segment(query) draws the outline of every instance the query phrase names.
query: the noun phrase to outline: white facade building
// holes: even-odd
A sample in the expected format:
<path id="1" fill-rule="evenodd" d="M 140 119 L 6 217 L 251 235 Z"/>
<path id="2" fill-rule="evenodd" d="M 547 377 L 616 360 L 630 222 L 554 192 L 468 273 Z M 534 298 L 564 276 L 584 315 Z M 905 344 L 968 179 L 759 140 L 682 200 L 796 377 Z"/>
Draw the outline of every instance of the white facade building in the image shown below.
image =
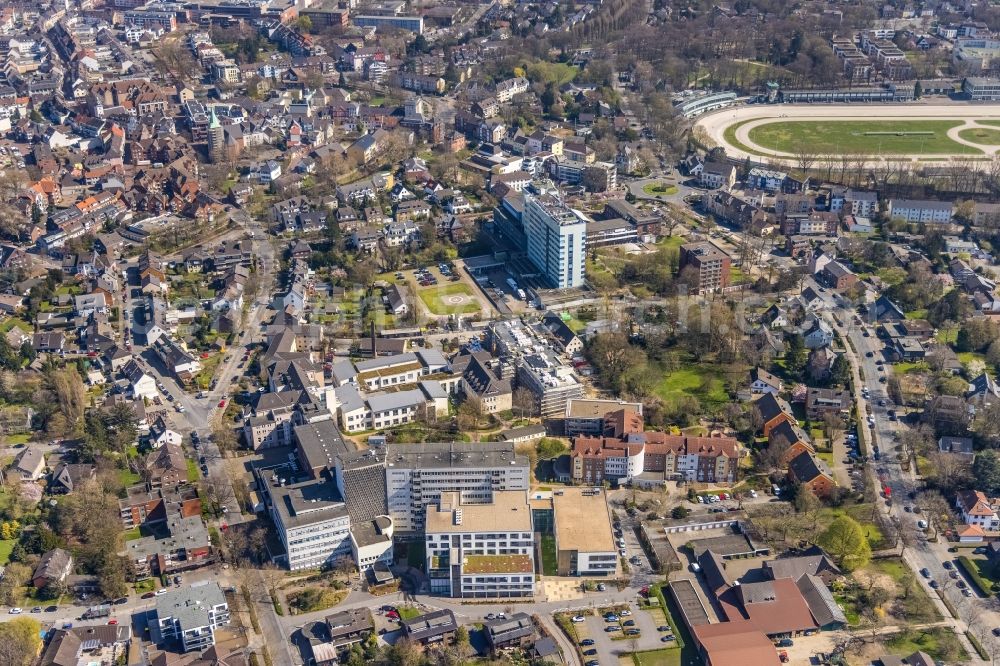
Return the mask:
<path id="1" fill-rule="evenodd" d="M 344 556 L 352 557 L 351 536 L 351 517 L 334 484 L 324 480 L 312 480 L 288 485 L 281 476 L 281 467 L 274 470 L 266 470 L 260 475 L 274 525 L 287 553 L 287 563 L 290 570 L 314 568 L 331 563 Z"/>
<path id="2" fill-rule="evenodd" d="M 911 223 L 928 223 L 945 224 L 950 222 L 953 214 L 953 204 L 949 202 L 926 200 L 916 200 L 894 199 L 889 201 L 888 212 L 890 218 L 899 218 Z"/>
<path id="3" fill-rule="evenodd" d="M 577 214 L 552 195 L 526 195 L 524 212 L 528 257 L 553 288 L 581 287 L 584 283 L 586 254 L 585 249 L 586 219 Z"/>
<path id="4" fill-rule="evenodd" d="M 388 511 L 398 533 L 420 532 L 424 529 L 425 507 L 438 501 L 442 493 L 458 492 L 462 501 L 472 503 L 489 503 L 497 491 L 516 490 L 524 491 L 529 488 L 529 463 L 527 457 L 515 455 L 514 446 L 509 443 L 424 443 L 392 448 L 387 457 L 386 482 Z"/>
<path id="5" fill-rule="evenodd" d="M 201 585 L 194 585 L 182 588 L 176 588 L 157 598 L 154 619 L 150 623 L 154 641 L 158 644 L 170 641 L 177 641 L 184 652 L 205 650 L 215 644 L 214 629 L 228 624 L 230 620 L 228 605 L 219 583 L 208 583 Z"/>
<path id="6" fill-rule="evenodd" d="M 504 491 L 494 493 L 492 502 L 487 504 L 464 502 L 458 492 L 443 493 L 437 503 L 426 507 L 425 532 L 426 569 L 428 573 L 432 593 L 465 598 L 509 598 L 534 596 L 534 556 L 532 519 L 526 491 Z"/>

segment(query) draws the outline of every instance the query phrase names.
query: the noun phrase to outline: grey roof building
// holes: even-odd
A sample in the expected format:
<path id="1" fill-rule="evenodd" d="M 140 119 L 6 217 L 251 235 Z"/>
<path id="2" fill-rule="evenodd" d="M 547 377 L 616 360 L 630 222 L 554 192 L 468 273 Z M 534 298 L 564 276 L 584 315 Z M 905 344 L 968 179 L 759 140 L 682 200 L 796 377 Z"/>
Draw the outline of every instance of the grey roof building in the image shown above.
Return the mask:
<path id="1" fill-rule="evenodd" d="M 303 467 L 311 472 L 312 476 L 317 477 L 332 469 L 337 455 L 348 451 L 349 449 L 335 423 L 332 419 L 310 423 L 306 423 L 293 428 L 294 438 L 297 444 L 297 454 Z"/>
<path id="2" fill-rule="evenodd" d="M 497 650 L 512 646 L 523 647 L 532 642 L 535 635 L 535 628 L 530 616 L 522 612 L 517 612 L 506 618 L 491 620 L 484 623 L 487 639 L 492 650 Z"/>
<path id="3" fill-rule="evenodd" d="M 453 611 L 446 609 L 441 609 L 402 622 L 402 628 L 404 636 L 411 640 L 425 645 L 448 640 L 453 636 L 458 627 Z"/>
<path id="4" fill-rule="evenodd" d="M 229 607 L 219 583 L 206 584 L 174 589 L 157 598 L 154 616 L 149 624 L 154 642 L 158 644 L 176 642 L 183 652 L 205 649 L 215 644 L 215 631 L 218 627 L 226 625 L 230 622 Z"/>
<path id="5" fill-rule="evenodd" d="M 796 584 L 803 596 L 816 623 L 820 628 L 827 629 L 840 628 L 847 625 L 846 616 L 823 581 L 816 576 L 806 574 L 797 579 Z"/>

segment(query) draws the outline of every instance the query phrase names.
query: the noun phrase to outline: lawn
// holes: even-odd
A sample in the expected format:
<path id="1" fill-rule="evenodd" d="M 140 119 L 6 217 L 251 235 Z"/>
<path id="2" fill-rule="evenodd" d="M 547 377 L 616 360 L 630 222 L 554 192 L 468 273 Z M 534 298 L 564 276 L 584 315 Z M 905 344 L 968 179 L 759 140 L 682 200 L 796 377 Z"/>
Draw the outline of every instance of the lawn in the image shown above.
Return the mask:
<path id="1" fill-rule="evenodd" d="M 996 569 L 988 559 L 979 557 L 960 556 L 958 561 L 969 576 L 984 595 L 989 596 L 993 594 L 992 587 L 997 581 Z"/>
<path id="2" fill-rule="evenodd" d="M 822 154 L 838 154 L 853 153 L 883 155 L 929 154 L 980 154 L 982 150 L 959 144 L 947 137 L 947 130 L 961 125 L 959 120 L 947 120 L 911 121 L 907 120 L 813 121 L 785 120 L 758 125 L 749 131 L 749 139 L 760 147 L 795 154 L 803 146 L 809 146 L 810 152 Z"/>
<path id="3" fill-rule="evenodd" d="M 885 607 L 894 617 L 903 617 L 914 623 L 930 623 L 941 619 L 924 586 L 898 557 L 873 560 L 863 569 L 850 579 L 847 587 L 834 593 L 835 600 L 842 607 L 849 624 L 856 626 L 862 622 L 862 611 L 867 607 L 864 591 L 868 582 L 882 576 L 890 578 L 894 584 L 889 602 Z"/>
<path id="4" fill-rule="evenodd" d="M 406 605 L 397 606 L 397 611 L 399 614 L 401 620 L 408 620 L 419 616 L 421 613 L 419 609 L 415 607 Z"/>
<path id="5" fill-rule="evenodd" d="M 976 128 L 972 129 L 966 129 L 959 131 L 959 137 L 963 139 L 974 143 L 993 146 L 1000 145 L 1000 129 L 986 128 Z"/>
<path id="6" fill-rule="evenodd" d="M 469 314 L 481 312 L 482 308 L 467 285 L 459 282 L 445 285 L 429 287 L 418 291 L 419 296 L 430 312 L 436 315 Z"/>
<path id="7" fill-rule="evenodd" d="M 873 508 L 871 504 L 858 504 L 844 507 L 831 507 L 823 508 L 819 513 L 818 522 L 824 527 L 842 515 L 848 515 L 859 523 L 867 538 L 872 549 L 875 550 L 883 547 L 884 536 L 876 525 L 871 522 Z M 825 454 L 820 454 L 821 458 Z"/>
<path id="8" fill-rule="evenodd" d="M 661 248 L 674 249 L 679 249 L 687 240 L 681 236 L 666 236 L 657 241 L 657 246 Z"/>
<path id="9" fill-rule="evenodd" d="M 646 195 L 651 196 L 673 195 L 678 192 L 677 186 L 664 182 L 655 182 L 647 184 L 643 187 L 643 191 Z"/>
<path id="10" fill-rule="evenodd" d="M 557 556 L 555 539 L 554 535 L 541 535 L 542 574 L 548 576 L 557 576 Z"/>
<path id="11" fill-rule="evenodd" d="M 133 472 L 128 469 L 121 469 L 123 470 L 118 470 L 119 478 L 122 484 L 126 487 L 130 487 L 138 484 L 141 480 L 141 476 L 137 473 Z"/>
<path id="12" fill-rule="evenodd" d="M 655 388 L 655 393 L 666 402 L 670 402 L 683 395 L 693 396 L 703 403 L 720 405 L 730 401 L 723 381 L 711 368 L 695 365 L 690 365 L 681 369 L 667 373 Z"/>
<path id="13" fill-rule="evenodd" d="M 664 649 L 632 653 L 632 657 L 633 661 L 636 666 L 678 666 L 682 663 L 681 658 L 681 650 L 677 648 L 669 648 Z"/>
<path id="14" fill-rule="evenodd" d="M 137 581 L 134 585 L 135 592 L 140 595 L 157 590 L 156 578 L 148 578 L 148 579 Z"/>
<path id="15" fill-rule="evenodd" d="M 967 365 L 976 361 L 985 363 L 985 355 L 975 352 L 958 352 L 956 356 L 960 363 L 964 365 Z"/>
<path id="16" fill-rule="evenodd" d="M 894 635 L 886 640 L 885 645 L 890 652 L 897 655 L 910 655 L 917 651 L 924 651 L 935 659 L 950 663 L 968 659 L 968 655 L 962 647 L 957 637 L 948 627 L 934 627 L 929 629 L 907 631 Z"/>
<path id="17" fill-rule="evenodd" d="M 926 319 L 928 312 L 929 311 L 925 308 L 921 309 L 918 309 L 905 313 L 905 318 L 911 320 L 921 320 Z"/>
<path id="18" fill-rule="evenodd" d="M 142 536 L 140 527 L 137 526 L 133 528 L 124 532 L 124 540 L 128 541 L 140 539 Z"/>
<path id="19" fill-rule="evenodd" d="M 898 558 L 883 558 L 872 561 L 867 568 L 877 572 L 889 575 L 900 589 L 909 582 L 909 593 L 897 599 L 897 603 L 901 605 L 905 616 L 913 622 L 932 622 L 942 619 L 929 597 L 925 586 L 914 577 L 908 566 Z"/>
<path id="20" fill-rule="evenodd" d="M 11 317 L 2 322 L 0 325 L 0 333 L 8 333 L 15 326 L 26 332 L 32 332 L 32 326 L 22 320 Z"/>
<path id="21" fill-rule="evenodd" d="M 311 586 L 287 595 L 287 604 L 293 615 L 313 612 L 327 609 L 337 605 L 347 597 L 349 590 L 339 590 L 316 586 Z"/>
<path id="22" fill-rule="evenodd" d="M 186 459 L 187 471 L 187 481 L 190 483 L 196 483 L 200 478 L 200 474 L 198 466 L 195 460 L 188 458 Z"/>
<path id="23" fill-rule="evenodd" d="M 211 382 L 217 373 L 217 370 L 223 359 L 223 354 L 219 353 L 214 353 L 206 359 L 200 359 L 201 369 L 194 379 L 194 382 L 199 389 L 206 390 L 210 387 Z"/>
<path id="24" fill-rule="evenodd" d="M 17 542 L 16 538 L 8 540 L 0 540 L 0 565 L 5 565 L 9 563 L 11 553 Z"/>
<path id="25" fill-rule="evenodd" d="M 928 371 L 929 367 L 926 362 L 901 362 L 893 364 L 893 371 L 898 374 L 904 374 Z"/>

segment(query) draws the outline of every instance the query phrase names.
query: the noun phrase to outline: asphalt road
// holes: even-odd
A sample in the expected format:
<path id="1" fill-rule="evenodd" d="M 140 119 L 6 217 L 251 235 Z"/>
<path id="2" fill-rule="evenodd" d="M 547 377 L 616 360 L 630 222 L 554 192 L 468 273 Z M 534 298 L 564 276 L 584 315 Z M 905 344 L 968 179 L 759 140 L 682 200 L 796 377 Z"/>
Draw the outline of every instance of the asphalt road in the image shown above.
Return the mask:
<path id="1" fill-rule="evenodd" d="M 920 491 L 923 487 L 908 459 L 901 459 L 896 449 L 896 439 L 906 426 L 899 421 L 890 421 L 887 410 L 893 406 L 885 384 L 878 380 L 882 375 L 891 376 L 892 364 L 884 363 L 884 373 L 879 371 L 877 361 L 882 357 L 883 344 L 876 336 L 873 327 L 855 323 L 853 309 L 838 301 L 832 292 L 818 292 L 818 285 L 812 285 L 827 303 L 822 313 L 844 340 L 849 340 L 847 355 L 855 372 L 863 373 L 863 379 L 855 384 L 855 398 L 859 413 L 858 427 L 864 429 L 870 446 L 878 445 L 882 460 L 869 462 L 866 470 L 872 482 L 878 484 L 883 474 L 895 500 L 890 504 L 880 498 L 877 505 L 883 513 L 896 521 L 900 528 L 915 536 L 915 545 L 905 548 L 902 556 L 923 585 L 929 583 L 918 572 L 925 567 L 940 584 L 941 591 L 958 611 L 959 619 L 953 619 L 933 589 L 926 588 L 940 613 L 951 625 L 971 658 L 965 663 L 982 664 L 964 634 L 972 626 L 974 630 L 982 626 L 1000 627 L 1000 616 L 988 601 L 977 596 L 966 598 L 949 578 L 941 563 L 956 556 L 947 552 L 948 543 L 942 539 L 935 543 L 927 541 L 925 532 L 917 527 L 917 521 L 927 516 L 904 511 L 902 506 L 916 504 L 907 499 L 908 493 Z M 983 641 L 985 648 L 1000 656 L 995 639 L 991 635 Z M 868 386 L 871 398 L 866 401 L 861 395 L 861 386 Z M 868 414 L 875 424 L 869 428 L 867 423 Z M 886 400 L 885 408 L 878 405 L 880 400 Z"/>

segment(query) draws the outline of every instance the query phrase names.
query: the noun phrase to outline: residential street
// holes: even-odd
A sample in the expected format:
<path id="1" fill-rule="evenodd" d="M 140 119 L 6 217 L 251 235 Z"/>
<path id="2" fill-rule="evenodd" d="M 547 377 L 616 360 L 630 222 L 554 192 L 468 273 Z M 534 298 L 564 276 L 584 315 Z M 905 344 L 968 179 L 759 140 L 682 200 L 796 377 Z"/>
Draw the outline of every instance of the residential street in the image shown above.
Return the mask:
<path id="1" fill-rule="evenodd" d="M 902 507 L 913 502 L 907 499 L 909 492 L 919 492 L 922 486 L 908 460 L 900 460 L 895 443 L 898 433 L 907 426 L 889 419 L 887 411 L 892 405 L 885 384 L 878 381 L 882 374 L 876 362 L 882 355 L 882 345 L 871 328 L 854 323 L 854 310 L 839 303 L 833 294 L 819 290 L 819 285 L 812 283 L 812 287 L 825 299 L 826 307 L 822 313 L 844 341 L 854 376 L 855 402 L 858 406 L 858 428 L 865 431 L 864 441 L 869 442 L 870 450 L 862 452 L 871 456 L 877 444 L 882 460 L 869 462 L 866 468 L 871 483 L 881 488 L 880 474 L 884 474 L 895 501 L 888 503 L 880 498 L 877 505 L 883 514 L 898 522 L 899 528 L 916 535 L 915 545 L 904 549 L 902 556 L 922 584 L 928 583 L 918 572 L 925 567 L 941 585 L 940 590 L 958 611 L 961 619 L 952 619 L 950 612 L 932 588 L 927 590 L 942 616 L 950 623 L 974 664 L 987 663 L 980 660 L 964 634 L 971 626 L 978 638 L 978 627 L 1000 627 L 1000 616 L 988 601 L 975 596 L 967 599 L 951 582 L 941 563 L 956 557 L 947 552 L 947 542 L 929 543 L 924 532 L 916 526 L 921 515 L 904 511 Z M 865 400 L 861 393 L 861 386 L 868 386 L 871 399 Z M 996 650 L 995 639 L 990 633 L 986 642 Z M 874 418 L 874 427 L 868 427 L 867 418 L 869 414 Z M 885 373 L 892 373 L 892 365 L 884 363 Z M 886 401 L 886 407 L 878 407 L 880 399 Z M 870 335 L 863 335 L 867 327 Z"/>

